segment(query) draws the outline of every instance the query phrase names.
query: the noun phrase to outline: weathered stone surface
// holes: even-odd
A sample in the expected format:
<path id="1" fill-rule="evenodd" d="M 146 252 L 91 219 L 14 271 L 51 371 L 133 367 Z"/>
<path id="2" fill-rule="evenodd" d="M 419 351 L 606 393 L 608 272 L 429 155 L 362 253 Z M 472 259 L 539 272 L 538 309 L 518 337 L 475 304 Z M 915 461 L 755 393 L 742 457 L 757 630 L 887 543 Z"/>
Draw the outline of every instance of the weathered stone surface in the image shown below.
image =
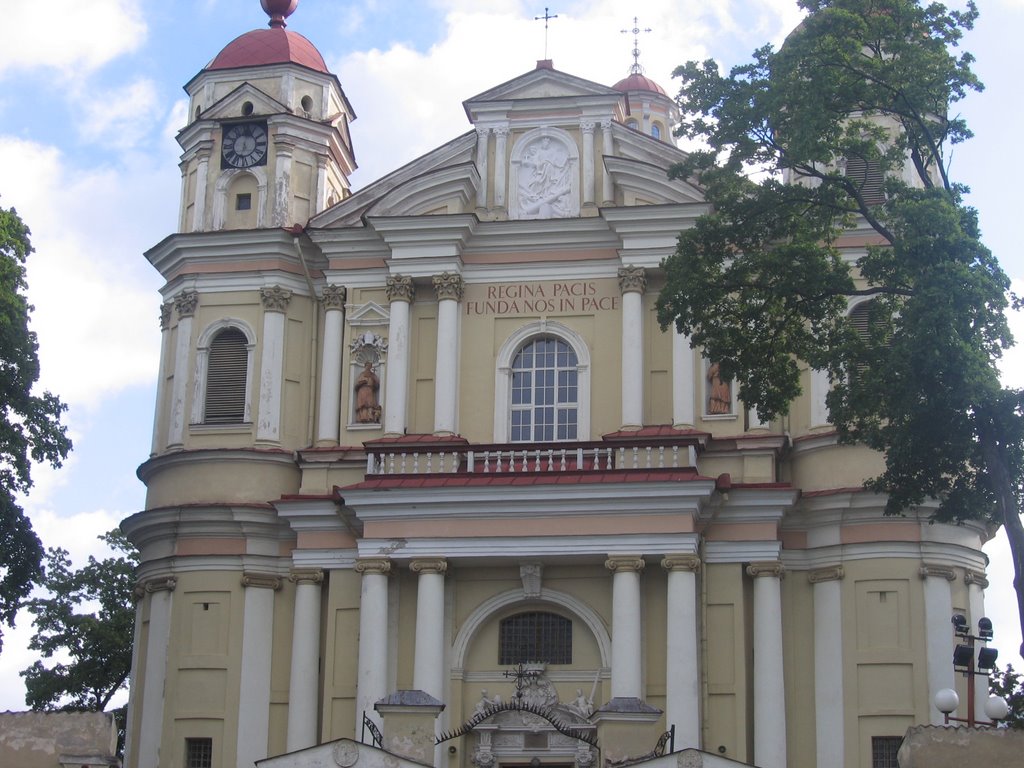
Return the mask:
<path id="1" fill-rule="evenodd" d="M 898 754 L 899 768 L 961 768 L 965 765 L 1006 766 L 1017 764 L 1024 749 L 1024 732 L 1005 729 L 975 729 L 960 726 L 913 726 L 907 732 Z"/>
<path id="2" fill-rule="evenodd" d="M 5 712 L 0 714 L 0 766 L 17 766 L 21 768 L 58 768 L 65 764 L 100 766 L 116 765 L 118 761 L 115 756 L 117 734 L 113 715 L 108 713 L 79 712 L 75 713 Z"/>

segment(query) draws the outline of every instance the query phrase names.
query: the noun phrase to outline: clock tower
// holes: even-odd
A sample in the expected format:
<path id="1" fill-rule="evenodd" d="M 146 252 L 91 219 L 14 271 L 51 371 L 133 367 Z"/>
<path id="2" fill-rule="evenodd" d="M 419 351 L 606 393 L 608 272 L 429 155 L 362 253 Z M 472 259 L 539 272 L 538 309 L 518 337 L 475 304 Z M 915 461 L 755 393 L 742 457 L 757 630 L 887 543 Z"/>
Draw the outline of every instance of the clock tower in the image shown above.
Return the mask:
<path id="1" fill-rule="evenodd" d="M 283 227 L 305 224 L 311 217 L 350 195 L 348 177 L 356 167 L 348 125 L 356 117 L 336 76 L 329 72 L 321 54 L 307 38 L 286 28 L 286 20 L 296 8 L 299 0 L 260 0 L 270 19 L 267 29 L 251 30 L 232 41 L 184 87 L 189 97 L 189 122 L 176 136 L 183 151 L 181 158 L 182 186 L 179 232 L 190 232 Z"/>

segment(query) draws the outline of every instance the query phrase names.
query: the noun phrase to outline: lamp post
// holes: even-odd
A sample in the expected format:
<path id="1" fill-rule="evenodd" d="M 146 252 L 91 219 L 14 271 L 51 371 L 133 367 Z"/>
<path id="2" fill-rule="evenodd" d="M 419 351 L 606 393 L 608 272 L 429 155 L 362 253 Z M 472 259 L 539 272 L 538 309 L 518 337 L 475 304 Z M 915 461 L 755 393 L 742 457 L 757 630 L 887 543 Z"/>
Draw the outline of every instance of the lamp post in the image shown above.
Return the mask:
<path id="1" fill-rule="evenodd" d="M 993 726 L 1008 714 L 1008 704 L 1004 699 L 993 696 L 986 701 L 984 710 L 990 721 L 975 720 L 975 693 L 973 679 L 977 676 L 988 678 L 998 655 L 998 650 L 986 645 L 993 637 L 992 621 L 985 616 L 978 620 L 978 635 L 971 633 L 966 617 L 961 614 L 954 614 L 951 619 L 955 636 L 959 641 L 953 650 L 953 668 L 967 678 L 967 718 L 951 716 L 959 704 L 959 696 L 954 689 L 942 689 L 935 695 L 935 704 L 938 710 L 944 714 L 946 725 L 951 721 L 967 723 L 968 727 Z M 976 644 L 979 640 L 983 645 L 975 654 Z"/>

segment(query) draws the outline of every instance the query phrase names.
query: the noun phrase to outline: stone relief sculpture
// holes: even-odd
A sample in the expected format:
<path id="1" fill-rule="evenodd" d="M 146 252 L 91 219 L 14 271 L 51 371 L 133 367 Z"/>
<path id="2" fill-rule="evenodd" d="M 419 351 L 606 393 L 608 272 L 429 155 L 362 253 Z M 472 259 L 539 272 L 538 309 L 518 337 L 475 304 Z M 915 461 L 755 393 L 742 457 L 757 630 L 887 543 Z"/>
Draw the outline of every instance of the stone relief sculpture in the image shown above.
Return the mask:
<path id="1" fill-rule="evenodd" d="M 515 145 L 511 157 L 509 216 L 515 219 L 545 219 L 574 217 L 580 214 L 579 169 L 579 152 L 573 138 L 566 132 L 551 126 L 527 132 Z"/>
<path id="2" fill-rule="evenodd" d="M 708 367 L 706 376 L 707 384 L 707 413 L 715 415 L 732 414 L 732 395 L 730 382 L 721 380 L 720 373 L 720 366 L 718 362 L 713 362 Z"/>
<path id="3" fill-rule="evenodd" d="M 366 362 L 362 372 L 355 382 L 355 396 L 356 400 L 355 413 L 356 421 L 363 424 L 380 423 L 382 409 L 378 401 L 378 394 L 380 387 L 380 382 L 372 367 L 371 362 Z"/>
<path id="4" fill-rule="evenodd" d="M 588 719 L 593 713 L 594 709 L 592 699 L 585 696 L 582 689 L 576 688 L 576 696 L 573 701 L 565 703 L 564 706 L 584 719 Z"/>

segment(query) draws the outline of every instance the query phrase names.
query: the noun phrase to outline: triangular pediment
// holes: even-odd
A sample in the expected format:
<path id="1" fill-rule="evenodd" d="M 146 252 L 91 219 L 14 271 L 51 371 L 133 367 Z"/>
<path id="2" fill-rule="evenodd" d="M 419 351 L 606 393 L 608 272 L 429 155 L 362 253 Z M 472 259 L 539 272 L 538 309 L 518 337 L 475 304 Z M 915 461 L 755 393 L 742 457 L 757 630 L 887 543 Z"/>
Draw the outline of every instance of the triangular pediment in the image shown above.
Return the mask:
<path id="1" fill-rule="evenodd" d="M 388 310 L 375 302 L 371 301 L 353 308 L 348 315 L 348 321 L 351 326 L 385 326 L 388 324 L 390 315 Z"/>
<path id="2" fill-rule="evenodd" d="M 529 99 L 561 98 L 570 97 L 602 97 L 616 100 L 623 98 L 623 94 L 607 86 L 553 69 L 545 68 L 538 68 L 503 83 L 468 99 L 463 103 L 469 113 L 477 106 L 482 106 L 488 103 Z"/>
<path id="3" fill-rule="evenodd" d="M 244 116 L 249 117 L 286 113 L 290 111 L 287 106 L 258 88 L 248 83 L 243 83 L 213 104 L 202 113 L 201 118 L 207 120 L 237 119 Z M 242 115 L 242 105 L 247 102 L 252 103 L 252 111 L 250 115 Z"/>

